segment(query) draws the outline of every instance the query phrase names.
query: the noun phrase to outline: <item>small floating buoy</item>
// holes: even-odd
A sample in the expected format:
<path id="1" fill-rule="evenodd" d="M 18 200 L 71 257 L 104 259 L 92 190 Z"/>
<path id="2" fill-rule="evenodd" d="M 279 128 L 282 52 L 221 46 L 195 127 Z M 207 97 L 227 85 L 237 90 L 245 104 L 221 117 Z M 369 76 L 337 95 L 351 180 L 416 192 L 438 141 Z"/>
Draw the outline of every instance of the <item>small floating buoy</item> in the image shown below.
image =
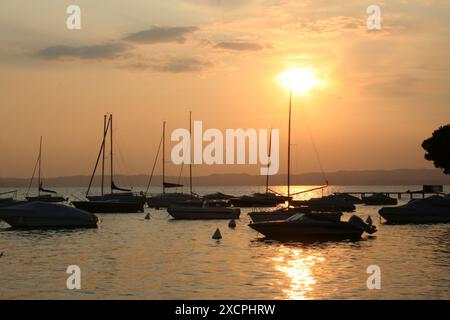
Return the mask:
<path id="1" fill-rule="evenodd" d="M 222 236 L 219 229 L 218 227 L 212 237 L 212 239 L 218 240 L 222 239 Z"/>
<path id="2" fill-rule="evenodd" d="M 229 228 L 235 228 L 236 227 L 236 223 L 234 219 L 232 219 L 229 221 L 229 225 L 228 223 Z"/>
<path id="3" fill-rule="evenodd" d="M 146 220 L 150 220 L 150 214 L 148 213 L 145 217 L 144 219 Z"/>
<path id="4" fill-rule="evenodd" d="M 366 218 L 366 223 L 370 225 L 374 224 L 373 223 L 371 216 L 368 216 L 367 220 Z"/>

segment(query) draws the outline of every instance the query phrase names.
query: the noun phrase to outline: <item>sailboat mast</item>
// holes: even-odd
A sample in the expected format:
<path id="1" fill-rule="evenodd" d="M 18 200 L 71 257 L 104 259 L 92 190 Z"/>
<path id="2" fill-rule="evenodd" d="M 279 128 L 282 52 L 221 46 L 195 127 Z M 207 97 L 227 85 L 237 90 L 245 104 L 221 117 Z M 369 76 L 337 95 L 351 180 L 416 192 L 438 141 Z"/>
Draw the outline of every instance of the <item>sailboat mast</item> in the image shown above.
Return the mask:
<path id="1" fill-rule="evenodd" d="M 190 111 L 189 122 L 190 141 L 190 146 L 189 144 L 190 152 L 189 166 L 190 176 L 189 184 L 190 186 L 190 193 L 191 197 L 193 195 L 192 184 L 192 111 Z"/>
<path id="2" fill-rule="evenodd" d="M 39 155 L 39 159 L 38 176 L 38 195 L 40 195 L 41 187 L 41 168 L 42 150 L 42 135 L 40 138 Z"/>
<path id="3" fill-rule="evenodd" d="M 269 147 L 268 154 L 268 161 L 269 159 L 268 166 L 270 167 L 271 156 L 271 152 L 272 136 L 272 129 L 270 129 L 269 144 L 268 149 Z M 266 181 L 266 193 L 270 192 L 269 191 L 269 170 L 267 170 Z"/>
<path id="4" fill-rule="evenodd" d="M 109 117 L 110 125 L 110 169 L 111 187 L 111 193 L 113 193 L 113 153 L 113 117 L 111 113 Z"/>
<path id="5" fill-rule="evenodd" d="M 166 123 L 167 122 L 163 121 L 163 145 L 162 162 L 162 168 L 163 186 L 163 194 L 165 194 L 165 127 Z"/>
<path id="6" fill-rule="evenodd" d="M 102 167 L 101 186 L 101 196 L 105 195 L 104 194 L 104 183 L 105 165 L 105 145 L 103 142 L 102 147 Z M 106 131 L 107 115 L 104 115 L 104 121 L 103 136 L 107 135 L 106 134 Z"/>
<path id="7" fill-rule="evenodd" d="M 289 115 L 288 134 L 288 147 L 287 172 L 287 189 L 288 199 L 290 196 L 290 177 L 291 157 L 291 121 L 292 93 L 292 89 L 290 90 L 289 101 Z"/>

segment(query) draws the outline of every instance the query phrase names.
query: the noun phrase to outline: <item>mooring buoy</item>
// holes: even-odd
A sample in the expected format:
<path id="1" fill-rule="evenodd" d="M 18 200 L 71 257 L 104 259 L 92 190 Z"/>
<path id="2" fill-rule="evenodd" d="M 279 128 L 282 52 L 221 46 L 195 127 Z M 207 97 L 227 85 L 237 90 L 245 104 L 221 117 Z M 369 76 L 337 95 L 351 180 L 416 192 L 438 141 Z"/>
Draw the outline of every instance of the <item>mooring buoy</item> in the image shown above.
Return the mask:
<path id="1" fill-rule="evenodd" d="M 236 226 L 236 221 L 233 219 L 232 218 L 229 222 L 228 226 L 230 227 L 228 228 L 235 228 Z"/>
<path id="2" fill-rule="evenodd" d="M 218 227 L 212 237 L 212 239 L 218 240 L 222 239 L 222 236 L 220 231 Z"/>

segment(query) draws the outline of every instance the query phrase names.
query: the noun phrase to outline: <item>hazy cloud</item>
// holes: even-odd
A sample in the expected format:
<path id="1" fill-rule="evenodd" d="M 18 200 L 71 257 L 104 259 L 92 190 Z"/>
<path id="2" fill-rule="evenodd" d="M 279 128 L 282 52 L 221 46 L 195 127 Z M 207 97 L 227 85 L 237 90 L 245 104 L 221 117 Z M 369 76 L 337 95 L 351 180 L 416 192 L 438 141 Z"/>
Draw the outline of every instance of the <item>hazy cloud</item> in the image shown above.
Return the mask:
<path id="1" fill-rule="evenodd" d="M 180 73 L 199 72 L 204 71 L 212 67 L 214 65 L 209 61 L 201 58 L 195 57 L 182 58 L 176 57 L 170 57 L 161 59 L 143 62 L 139 62 L 128 65 L 124 67 L 129 69 L 144 70 L 150 70 L 158 72 L 169 73 Z"/>
<path id="2" fill-rule="evenodd" d="M 232 50 L 241 51 L 258 51 L 263 49 L 264 47 L 261 45 L 256 43 L 246 42 L 221 42 L 217 44 L 216 43 L 215 48 L 216 48 Z"/>
<path id="3" fill-rule="evenodd" d="M 60 45 L 48 47 L 37 52 L 37 56 L 45 59 L 52 60 L 67 58 L 90 59 L 102 60 L 105 59 L 112 59 L 117 57 L 124 53 L 128 48 L 128 46 L 122 43 L 111 43 L 107 44 L 84 46 L 74 47 L 72 46 Z"/>
<path id="4" fill-rule="evenodd" d="M 124 40 L 137 43 L 146 44 L 166 43 L 168 42 L 185 43 L 187 35 L 199 29 L 190 25 L 186 27 L 153 27 L 149 29 L 129 34 L 124 39 Z"/>

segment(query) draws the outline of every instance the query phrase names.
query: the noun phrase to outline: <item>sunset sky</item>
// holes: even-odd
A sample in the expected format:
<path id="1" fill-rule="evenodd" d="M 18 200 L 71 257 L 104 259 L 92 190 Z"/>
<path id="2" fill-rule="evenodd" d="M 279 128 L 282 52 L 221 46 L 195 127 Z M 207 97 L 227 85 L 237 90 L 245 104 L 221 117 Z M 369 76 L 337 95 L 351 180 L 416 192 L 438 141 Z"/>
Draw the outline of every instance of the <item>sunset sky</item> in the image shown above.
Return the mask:
<path id="1" fill-rule="evenodd" d="M 407 168 L 432 168 L 432 164 L 423 159 L 422 141 L 441 125 L 450 123 L 450 1 L 442 0 L 341 1 L 321 0 L 120 0 L 80 0 L 64 1 L 1 0 L 0 6 L 0 177 L 27 177 L 31 175 L 38 150 L 39 136 L 44 136 L 44 171 L 47 177 L 90 174 L 100 145 L 103 114 L 109 112 L 114 114 L 118 172 L 132 174 L 149 173 L 160 140 L 162 121 L 167 120 L 168 136 L 173 129 L 188 126 L 189 109 L 195 120 L 202 120 L 205 128 L 280 128 L 282 151 L 285 155 L 287 129 L 288 91 L 277 82 L 277 74 L 292 67 L 314 68 L 322 84 L 305 95 L 294 95 L 293 114 L 293 169 L 294 173 L 318 171 L 319 167 L 307 128 L 309 127 L 326 171 Z M 226 166 L 197 166 L 196 174 L 243 172 L 258 174 L 260 165 L 240 167 Z M 382 9 L 382 31 L 368 31 L 366 7 L 377 3 Z M 68 30 L 66 9 L 71 3 L 81 6 L 81 30 Z M 167 170 L 174 175 L 179 171 L 173 166 Z M 282 158 L 281 171 L 286 172 L 286 164 Z"/>

